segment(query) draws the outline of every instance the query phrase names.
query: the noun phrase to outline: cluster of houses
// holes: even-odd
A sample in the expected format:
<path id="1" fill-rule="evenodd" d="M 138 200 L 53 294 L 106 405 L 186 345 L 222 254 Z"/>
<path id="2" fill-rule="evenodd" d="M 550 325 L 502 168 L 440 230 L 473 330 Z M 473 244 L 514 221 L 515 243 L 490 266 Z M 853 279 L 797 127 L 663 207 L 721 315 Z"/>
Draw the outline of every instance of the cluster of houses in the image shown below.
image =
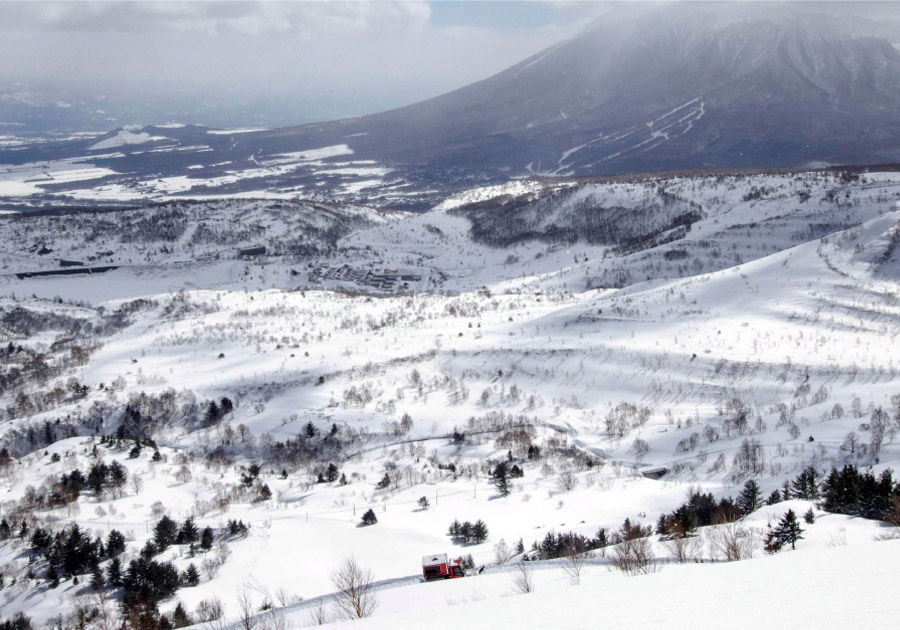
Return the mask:
<path id="1" fill-rule="evenodd" d="M 389 292 L 410 290 L 410 283 L 419 283 L 422 279 L 422 275 L 396 269 L 388 269 L 376 270 L 356 268 L 346 264 L 338 266 L 332 266 L 326 263 L 311 265 L 308 275 L 309 281 L 314 284 L 321 284 L 326 280 L 352 283 L 367 287 Z"/>

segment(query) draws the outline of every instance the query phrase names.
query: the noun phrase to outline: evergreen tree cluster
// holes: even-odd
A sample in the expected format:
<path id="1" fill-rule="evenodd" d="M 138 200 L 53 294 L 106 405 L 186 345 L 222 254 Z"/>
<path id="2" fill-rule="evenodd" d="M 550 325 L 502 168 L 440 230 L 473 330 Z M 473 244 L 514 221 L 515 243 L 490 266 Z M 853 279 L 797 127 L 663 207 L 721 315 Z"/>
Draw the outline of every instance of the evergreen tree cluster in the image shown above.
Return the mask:
<path id="1" fill-rule="evenodd" d="M 890 518 L 894 508 L 894 501 L 900 498 L 900 485 L 895 484 L 889 468 L 876 477 L 873 473 L 859 471 L 855 466 L 846 465 L 840 471 L 833 467 L 822 483 L 822 506 L 826 511 L 863 517 L 863 518 L 885 520 Z"/>
<path id="2" fill-rule="evenodd" d="M 156 449 L 156 443 L 151 439 L 140 440 L 130 435 L 125 425 L 120 425 L 115 434 L 109 435 L 101 435 L 99 439 L 99 445 L 118 450 L 123 450 L 129 442 L 134 442 L 130 450 L 129 457 L 133 458 L 140 454 L 141 449 L 146 446 L 151 448 Z M 94 453 L 94 457 L 98 454 L 95 446 Z M 136 450 L 137 454 L 133 454 Z"/>
<path id="3" fill-rule="evenodd" d="M 47 577 L 50 582 L 55 584 L 63 577 L 72 577 L 87 573 L 104 560 L 116 557 L 125 550 L 125 536 L 116 530 L 109 531 L 106 545 L 100 538 L 90 539 L 76 523 L 68 528 L 53 534 L 39 527 L 33 531 L 30 541 L 33 551 L 45 558 L 48 564 Z"/>
<path id="4" fill-rule="evenodd" d="M 378 520 L 374 510 L 370 508 L 363 515 L 361 521 L 361 525 L 368 526 L 377 524 Z"/>
<path id="5" fill-rule="evenodd" d="M 252 499 L 254 503 L 269 500 L 272 495 L 271 491 L 268 485 L 259 481 L 259 476 L 262 470 L 259 464 L 253 463 L 248 468 L 246 473 L 242 473 L 242 482 L 245 487 L 249 488 L 256 484 L 255 495 Z"/>
<path id="6" fill-rule="evenodd" d="M 634 523 L 627 517 L 618 531 L 613 532 L 609 539 L 609 544 L 617 545 L 626 542 L 650 536 L 654 533 L 652 526 L 642 526 L 640 522 Z M 601 528 L 597 535 L 598 543 L 605 535 L 605 530 Z"/>
<path id="7" fill-rule="evenodd" d="M 489 531 L 485 523 L 480 519 L 473 523 L 468 521 L 461 523 L 455 519 L 448 530 L 448 534 L 455 544 L 477 544 L 485 542 L 488 539 Z"/>
<path id="8" fill-rule="evenodd" d="M 276 442 L 270 445 L 268 459 L 274 465 L 282 465 L 286 464 L 297 465 L 313 462 L 326 462 L 338 459 L 341 453 L 352 440 L 352 436 L 346 439 L 342 431 L 334 423 L 329 431 L 320 431 L 310 421 L 305 427 L 302 433 L 295 438 Z"/>
<path id="9" fill-rule="evenodd" d="M 233 411 L 233 403 L 228 397 L 223 397 L 219 403 L 212 401 L 208 402 L 204 411 L 203 422 L 203 427 L 209 427 L 217 424 L 227 415 Z"/>
<path id="10" fill-rule="evenodd" d="M 515 464 L 511 466 L 505 461 L 500 461 L 491 472 L 491 479 L 500 496 L 504 497 L 509 495 L 511 491 L 511 479 L 524 477 L 523 471 Z"/>
<path id="11" fill-rule="evenodd" d="M 92 464 L 87 476 L 87 487 L 97 495 L 106 487 L 121 487 L 127 482 L 128 474 L 126 469 L 119 462 L 114 460 L 110 465 L 106 465 L 102 460 Z"/>
<path id="12" fill-rule="evenodd" d="M 164 551 L 173 544 L 194 546 L 199 540 L 201 549 L 209 551 L 214 541 L 214 535 L 212 529 L 207 526 L 201 532 L 195 523 L 193 517 L 189 517 L 180 525 L 168 516 L 163 516 L 154 527 L 154 535 L 152 543 L 155 553 L 148 553 L 149 557 Z"/>
<path id="13" fill-rule="evenodd" d="M 817 501 L 821 508 L 829 512 L 880 520 L 897 520 L 896 506 L 900 505 L 900 485 L 893 480 L 892 470 L 888 469 L 877 476 L 871 472 L 861 471 L 854 465 L 846 465 L 841 469 L 833 468 L 823 480 L 815 467 L 810 465 L 804 468 L 793 480 L 785 482 L 781 490 L 774 490 L 765 501 L 769 506 L 779 502 L 794 499 Z M 737 507 L 743 516 L 762 506 L 762 495 L 756 482 L 751 479 L 746 482 L 736 502 Z"/>
<path id="14" fill-rule="evenodd" d="M 44 498 L 47 507 L 52 508 L 63 507 L 78 500 L 82 491 L 86 485 L 86 480 L 82 472 L 77 468 L 68 473 L 63 473 L 56 482 L 52 483 L 50 491 Z M 37 509 L 41 505 L 35 505 Z"/>
<path id="15" fill-rule="evenodd" d="M 227 523 L 227 530 L 230 536 L 244 536 L 247 534 L 249 527 L 248 525 L 244 524 L 242 520 L 238 520 L 230 519 Z"/>
<path id="16" fill-rule="evenodd" d="M 762 498 L 761 491 L 757 483 L 754 479 L 749 479 L 745 484 L 736 501 L 736 506 L 743 516 L 758 510 L 762 505 Z"/>
<path id="17" fill-rule="evenodd" d="M 603 535 L 598 538 L 590 538 L 574 532 L 560 533 L 548 532 L 542 541 L 533 543 L 530 558 L 546 560 L 570 556 L 574 554 L 585 553 L 609 544 L 605 529 L 601 529 Z"/>
<path id="18" fill-rule="evenodd" d="M 261 473 L 261 469 L 260 465 L 256 463 L 251 463 L 248 467 L 246 472 L 241 475 L 242 482 L 245 487 L 251 487 L 258 478 Z"/>
<path id="19" fill-rule="evenodd" d="M 178 403 L 178 394 L 174 389 L 169 388 L 161 392 L 152 394 L 142 392 L 130 395 L 123 414 L 122 421 L 116 432 L 116 439 L 121 440 L 130 439 L 150 443 L 153 435 L 161 428 L 171 424 L 183 415 L 182 407 Z"/>
<path id="20" fill-rule="evenodd" d="M 5 620 L 0 619 L 0 630 L 32 630 L 31 619 L 21 612 L 17 612 L 11 619 Z"/>
<path id="21" fill-rule="evenodd" d="M 683 536 L 688 535 L 699 527 L 736 521 L 743 513 L 730 497 L 725 497 L 717 501 L 712 494 L 691 490 L 687 501 L 672 513 L 661 515 L 657 524 L 656 533 L 663 535 L 670 535 Z"/>
<path id="22" fill-rule="evenodd" d="M 785 500 L 793 498 L 812 501 L 818 500 L 820 496 L 820 477 L 818 472 L 815 467 L 810 465 L 806 467 L 793 481 L 791 485 L 791 496 L 784 496 Z"/>
<path id="23" fill-rule="evenodd" d="M 173 595 L 181 585 L 181 577 L 176 567 L 170 562 L 160 562 L 142 557 L 131 561 L 127 570 L 122 578 L 122 586 L 124 590 L 123 607 L 137 607 L 150 604 L 155 605 Z"/>

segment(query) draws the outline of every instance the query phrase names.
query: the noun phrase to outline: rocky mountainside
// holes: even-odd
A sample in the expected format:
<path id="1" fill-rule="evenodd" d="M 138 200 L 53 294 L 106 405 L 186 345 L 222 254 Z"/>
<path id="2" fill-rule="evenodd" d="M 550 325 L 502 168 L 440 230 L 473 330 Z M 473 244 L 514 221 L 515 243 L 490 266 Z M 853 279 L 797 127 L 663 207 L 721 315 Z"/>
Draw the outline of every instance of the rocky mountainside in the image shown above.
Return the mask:
<path id="1" fill-rule="evenodd" d="M 592 174 L 694 167 L 801 165 L 817 162 L 882 162 L 894 160 L 900 128 L 895 122 L 900 84 L 900 54 L 884 36 L 886 28 L 782 9 L 723 11 L 721 4 L 651 12 L 637 19 L 603 18 L 578 37 L 544 51 L 488 79 L 434 99 L 381 114 L 345 121 L 287 129 L 241 138 L 242 142 L 286 145 L 307 141 L 318 146 L 348 141 L 357 153 L 386 160 L 456 167 L 467 165 L 513 173 Z"/>

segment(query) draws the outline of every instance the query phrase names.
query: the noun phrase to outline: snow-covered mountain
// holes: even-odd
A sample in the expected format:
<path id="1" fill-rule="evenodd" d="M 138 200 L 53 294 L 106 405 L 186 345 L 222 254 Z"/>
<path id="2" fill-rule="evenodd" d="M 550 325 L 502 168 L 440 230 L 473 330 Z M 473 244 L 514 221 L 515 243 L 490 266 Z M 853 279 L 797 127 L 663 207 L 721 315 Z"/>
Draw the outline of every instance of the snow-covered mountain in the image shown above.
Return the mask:
<path id="1" fill-rule="evenodd" d="M 184 196 L 209 198 L 235 195 L 320 197 L 422 211 L 450 193 L 530 175 L 559 177 L 666 171 L 769 168 L 896 163 L 900 136 L 900 55 L 893 43 L 900 41 L 900 19 L 875 21 L 849 16 L 845 4 L 689 3 L 614 10 L 581 33 L 482 81 L 429 100 L 382 113 L 337 121 L 261 130 L 253 120 L 237 129 L 217 129 L 213 118 L 202 126 L 175 124 L 122 129 L 113 121 L 109 135 L 27 143 L 12 130 L 0 152 L 0 198 L 32 206 L 42 203 L 118 202 Z M 34 171 L 68 169 L 73 165 L 96 170 L 91 182 L 42 180 Z M 298 155 L 327 153 L 337 147 L 343 152 L 314 159 L 296 159 Z"/>
<path id="2" fill-rule="evenodd" d="M 900 73 L 900 55 L 885 36 L 883 25 L 833 17 L 823 5 L 736 5 L 694 3 L 646 10 L 638 17 L 611 12 L 574 39 L 560 43 L 492 77 L 434 99 L 381 114 L 333 123 L 276 130 L 241 140 L 282 147 L 299 141 L 320 145 L 349 141 L 360 155 L 384 161 L 499 173 L 591 174 L 740 166 L 805 166 L 815 163 L 882 163 L 895 161 L 898 132 L 896 121 Z"/>

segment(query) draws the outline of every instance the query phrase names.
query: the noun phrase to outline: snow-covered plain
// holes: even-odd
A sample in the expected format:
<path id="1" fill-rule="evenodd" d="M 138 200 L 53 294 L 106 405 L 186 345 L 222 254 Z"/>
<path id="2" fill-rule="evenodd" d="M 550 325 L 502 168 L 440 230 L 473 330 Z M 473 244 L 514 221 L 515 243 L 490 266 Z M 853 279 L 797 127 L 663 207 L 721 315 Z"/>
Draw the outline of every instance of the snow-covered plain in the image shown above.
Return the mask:
<path id="1" fill-rule="evenodd" d="M 121 147 L 127 145 L 141 144 L 163 140 L 167 138 L 160 136 L 152 136 L 148 133 L 144 132 L 137 132 L 126 129 L 122 129 L 113 135 L 97 142 L 90 147 L 91 150 L 103 150 Z"/>
<path id="2" fill-rule="evenodd" d="M 490 565 L 497 542 L 532 544 L 551 531 L 593 535 L 599 527 L 617 528 L 626 517 L 648 524 L 677 508 L 691 487 L 727 497 L 753 476 L 767 495 L 810 463 L 822 470 L 850 462 L 877 472 L 898 466 L 895 341 L 900 321 L 897 173 L 872 173 L 853 181 L 819 173 L 749 178 L 685 178 L 649 183 L 585 184 L 575 189 L 528 181 L 472 192 L 415 217 L 360 208 L 234 201 L 97 215 L 1 217 L 0 331 L 54 365 L 65 363 L 72 335 L 96 343 L 86 358 L 41 382 L 3 391 L 0 440 L 18 456 L 0 480 L 5 501 L 19 500 L 50 476 L 91 463 L 96 434 L 115 433 L 130 395 L 174 393 L 173 415 L 154 434 L 162 460 L 100 445 L 100 458 L 121 461 L 143 486 L 104 496 L 83 495 L 75 506 L 39 514 L 46 523 L 76 522 L 94 531 L 128 531 L 132 557 L 150 536 L 156 500 L 177 520 L 190 515 L 220 531 L 229 518 L 250 523 L 248 536 L 227 542 L 232 554 L 216 576 L 176 595 L 190 609 L 216 594 L 234 619 L 237 591 L 248 587 L 255 603 L 328 594 L 330 571 L 350 552 L 380 580 L 414 575 L 422 554 L 458 551 Z M 577 588 L 553 565 L 536 570 L 537 593 L 509 598 L 512 576 L 501 571 L 455 582 L 385 589 L 373 625 L 480 625 L 494 618 L 578 628 L 608 614 L 610 624 L 642 627 L 665 617 L 685 628 L 693 610 L 706 606 L 719 620 L 745 609 L 779 610 L 792 589 L 805 615 L 782 617 L 801 627 L 849 627 L 837 582 L 870 604 L 857 618 L 879 628 L 896 611 L 885 585 L 895 581 L 897 542 L 872 540 L 894 531 L 883 524 L 819 511 L 797 551 L 726 565 L 663 566 L 660 574 L 627 578 L 592 565 Z M 701 207 L 689 231 L 668 231 L 634 248 L 534 237 L 500 247 L 478 241 L 467 206 L 517 198 L 525 206 L 497 206 L 496 212 L 518 211 L 536 231 L 564 226 L 587 204 L 628 209 Z M 54 590 L 28 579 L 22 547 L 0 544 L 0 564 L 18 583 L 0 592 L 5 616 L 24 609 L 40 622 L 69 609 L 86 586 L 64 582 Z M 346 446 L 332 456 L 348 483 L 317 481 L 327 462 L 279 458 L 277 444 L 304 434 L 310 422 L 321 440 L 333 432 Z M 421 275 L 423 283 L 379 291 L 344 277 L 322 283 L 308 276 L 311 265 Z M 52 258 L 82 259 L 108 251 L 91 263 L 121 266 L 104 274 L 20 279 L 14 274 L 56 267 Z M 487 475 L 492 463 L 511 456 L 525 469 L 509 497 L 498 498 Z M 485 520 L 491 532 L 486 543 L 456 547 L 445 533 L 452 520 Z M 255 504 L 235 489 L 250 462 L 259 461 L 273 497 Z M 760 532 L 790 507 L 803 514 L 812 504 L 795 502 L 766 507 L 741 525 Z M 220 423 L 203 428 L 197 419 L 207 401 L 233 399 L 236 408 Z M 327 231 L 334 247 L 306 251 L 286 244 Z M 29 434 L 59 420 L 68 436 L 45 445 Z M 881 408 L 893 419 L 876 445 L 869 420 Z M 18 309 L 66 316 L 59 322 L 24 324 Z M 58 383 L 64 394 L 30 406 L 20 395 L 51 390 Z M 752 469 L 735 455 L 751 441 L 763 455 Z M 284 615 L 296 627 L 309 622 L 310 609 L 297 604 Z M 562 201 L 536 218 L 526 206 L 554 195 Z M 70 375 L 88 387 L 84 398 L 64 395 Z M 240 258 L 238 248 L 266 244 L 264 258 Z M 378 524 L 359 528 L 360 513 L 372 507 Z M 166 553 L 182 569 L 190 560 L 176 547 Z M 526 444 L 540 446 L 541 456 L 527 459 Z M 160 232 L 141 232 L 153 217 Z M 661 592 L 652 608 L 640 599 Z M 736 410 L 744 410 L 747 423 L 735 424 Z M 641 473 L 665 468 L 661 480 Z M 829 603 L 810 605 L 819 592 Z"/>
<path id="3" fill-rule="evenodd" d="M 0 164 L 0 198 L 21 203 L 31 202 L 36 208 L 45 202 L 71 203 L 76 201 L 116 203 L 140 201 L 146 202 L 177 199 L 196 199 L 203 200 L 233 198 L 299 199 L 317 195 L 316 187 L 329 184 L 330 198 L 358 199 L 361 190 L 385 186 L 392 169 L 378 165 L 369 160 L 335 161 L 353 155 L 353 149 L 345 143 L 300 151 L 255 156 L 238 164 L 231 161 L 194 164 L 164 176 L 156 172 L 140 175 L 114 159 L 152 154 L 190 154 L 200 160 L 215 150 L 206 144 L 187 144 L 144 130 L 120 129 L 85 147 L 85 155 L 48 160 L 40 163 Z M 253 130 L 242 129 L 227 131 L 208 130 L 214 136 L 242 134 Z M 102 182 L 84 185 L 80 182 L 103 178 Z M 116 149 L 121 151 L 114 153 L 95 153 Z"/>

